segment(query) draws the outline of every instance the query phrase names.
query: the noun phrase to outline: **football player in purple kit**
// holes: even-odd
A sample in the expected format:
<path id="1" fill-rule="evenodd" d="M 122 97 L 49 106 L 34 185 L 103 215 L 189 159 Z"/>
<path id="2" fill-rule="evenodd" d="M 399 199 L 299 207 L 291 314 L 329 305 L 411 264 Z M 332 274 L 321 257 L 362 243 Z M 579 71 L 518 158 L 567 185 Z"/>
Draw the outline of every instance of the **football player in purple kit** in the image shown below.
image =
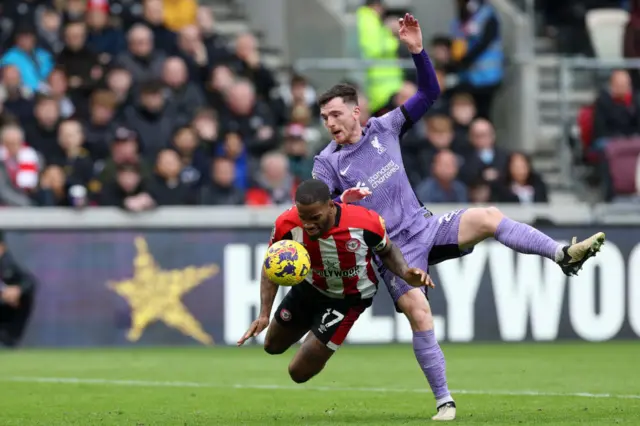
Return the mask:
<path id="1" fill-rule="evenodd" d="M 400 21 L 399 39 L 410 49 L 417 72 L 418 92 L 404 104 L 381 117 L 370 119 L 364 128 L 360 125 L 360 112 L 356 89 L 344 84 L 335 86 L 319 97 L 319 103 L 324 124 L 333 137 L 331 143 L 314 159 L 313 178 L 324 181 L 341 202 L 360 204 L 377 212 L 385 219 L 390 238 L 398 245 L 409 263 L 425 270 L 430 265 L 469 254 L 475 245 L 491 237 L 508 247 L 520 253 L 540 255 L 556 262 L 566 275 L 575 275 L 587 259 L 595 255 L 605 241 L 605 233 L 598 233 L 583 241 L 564 246 L 529 225 L 514 221 L 504 216 L 496 207 L 460 209 L 440 216 L 434 216 L 422 206 L 412 189 L 402 163 L 400 139 L 408 128 L 419 121 L 439 96 L 440 90 L 435 71 L 423 47 L 421 28 L 416 19 L 407 13 Z M 434 335 L 432 314 L 424 289 L 413 288 L 387 271 L 381 270 L 383 278 L 398 310 L 408 318 L 413 331 L 413 345 L 415 356 L 435 396 L 437 413 L 432 420 L 448 421 L 456 418 L 456 406 L 447 386 L 444 355 Z"/>

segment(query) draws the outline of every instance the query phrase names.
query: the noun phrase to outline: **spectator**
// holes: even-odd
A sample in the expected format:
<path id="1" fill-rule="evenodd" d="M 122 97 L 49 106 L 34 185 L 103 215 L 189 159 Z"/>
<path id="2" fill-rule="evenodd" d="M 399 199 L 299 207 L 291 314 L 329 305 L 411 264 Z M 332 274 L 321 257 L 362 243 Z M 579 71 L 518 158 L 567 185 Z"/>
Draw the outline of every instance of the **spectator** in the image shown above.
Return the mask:
<path id="1" fill-rule="evenodd" d="M 467 140 L 471 123 L 477 116 L 477 109 L 473 97 L 466 93 L 457 93 L 451 98 L 450 105 L 450 115 L 454 122 L 454 126 L 456 134 L 456 138 L 460 140 Z"/>
<path id="2" fill-rule="evenodd" d="M 68 90 L 68 82 L 67 77 L 63 69 L 56 66 L 49 76 L 46 86 L 42 88 L 41 92 L 48 95 L 57 101 L 60 111 L 61 118 L 68 118 L 74 115 L 76 109 L 74 103 L 67 94 Z"/>
<path id="3" fill-rule="evenodd" d="M 451 61 L 451 52 L 452 42 L 451 38 L 447 35 L 437 35 L 432 38 L 430 45 L 430 56 L 433 61 L 435 66 L 447 66 Z"/>
<path id="4" fill-rule="evenodd" d="M 100 205 L 105 206 L 116 206 L 134 212 L 139 212 L 151 209 L 157 205 L 149 193 L 148 183 L 143 180 L 140 174 L 139 166 L 132 164 L 125 163 L 117 166 L 115 180 L 107 183 L 100 194 Z"/>
<path id="5" fill-rule="evenodd" d="M 275 107 L 275 111 L 278 115 L 278 124 L 284 124 L 292 120 L 295 122 L 306 126 L 312 124 L 312 121 L 317 121 L 320 112 L 316 100 L 316 92 L 302 75 L 294 75 L 291 80 L 289 86 L 281 86 L 278 96 L 278 101 Z M 304 116 L 306 119 L 299 119 Z"/>
<path id="6" fill-rule="evenodd" d="M 178 47 L 177 51 L 179 56 L 184 59 L 189 71 L 189 79 L 194 83 L 200 83 L 208 73 L 210 61 L 208 51 L 201 37 L 198 27 L 194 25 L 183 28 L 180 32 L 178 38 Z"/>
<path id="7" fill-rule="evenodd" d="M 222 121 L 225 125 L 228 131 L 239 133 L 246 145 L 248 154 L 252 157 L 257 158 L 267 152 L 277 148 L 279 142 L 275 135 L 274 120 L 268 105 L 256 99 L 256 94 L 254 88 L 248 80 L 242 80 L 235 83 L 225 94 L 225 99 L 228 109 Z"/>
<path id="8" fill-rule="evenodd" d="M 93 163 L 87 150 L 83 148 L 84 142 L 84 134 L 82 124 L 78 121 L 73 119 L 69 119 L 62 122 L 59 127 L 58 136 L 58 143 L 64 156 L 53 159 L 52 163 L 56 164 L 62 167 L 65 172 L 67 182 L 72 185 L 80 185 L 86 188 L 93 177 Z"/>
<path id="9" fill-rule="evenodd" d="M 265 102 L 269 102 L 272 92 L 276 87 L 276 81 L 271 71 L 262 63 L 256 40 L 252 34 L 245 33 L 240 35 L 236 38 L 235 45 L 235 55 L 231 65 L 237 75 L 242 76 L 250 80 L 254 83 L 256 93 L 259 99 Z"/>
<path id="10" fill-rule="evenodd" d="M 633 92 L 629 75 L 626 70 L 616 70 L 611 75 L 609 82 L 609 87 L 601 92 L 596 101 L 594 111 L 594 127 L 593 132 L 594 142 L 594 149 L 602 151 L 610 138 L 621 137 L 627 137 L 640 134 L 640 100 Z"/>
<path id="11" fill-rule="evenodd" d="M 85 141 L 85 145 L 92 159 L 97 160 L 103 160 L 109 155 L 109 148 L 116 126 L 114 122 L 117 112 L 117 100 L 116 96 L 113 92 L 106 90 L 97 90 L 92 93 L 90 104 L 89 117 L 84 126 Z"/>
<path id="12" fill-rule="evenodd" d="M 412 143 L 405 153 L 403 149 L 403 160 L 410 182 L 414 185 L 428 177 L 430 173 L 435 155 L 442 150 L 451 150 L 456 156 L 459 165 L 464 162 L 464 154 L 463 143 L 457 140 L 453 127 L 452 119 L 445 115 L 434 115 L 428 117 L 424 120 L 425 126 L 426 139 L 422 138 L 417 141 Z"/>
<path id="13" fill-rule="evenodd" d="M 473 96 L 480 117 L 490 118 L 493 99 L 502 81 L 504 74 L 504 56 L 498 18 L 493 6 L 484 0 L 458 0 L 457 5 L 458 18 L 452 23 L 452 35 L 454 39 L 452 45 L 452 60 L 447 66 L 447 71 L 458 74 L 460 89 L 469 93 Z"/>
<path id="14" fill-rule="evenodd" d="M 164 22 L 165 18 L 163 0 L 143 0 L 142 24 L 146 25 L 152 32 L 156 48 L 164 52 L 165 55 L 169 55 L 175 50 L 177 38 L 175 33 L 167 28 Z"/>
<path id="15" fill-rule="evenodd" d="M 458 161 L 454 153 L 449 150 L 441 150 L 434 156 L 432 171 L 432 175 L 417 186 L 416 193 L 419 199 L 426 203 L 466 203 L 468 199 L 466 187 L 462 182 L 456 179 L 458 172 Z"/>
<path id="16" fill-rule="evenodd" d="M 166 205 L 181 205 L 192 204 L 192 195 L 191 188 L 186 184 L 182 182 L 180 177 L 182 169 L 182 166 L 179 155 L 174 149 L 163 149 L 158 153 L 155 172 L 151 189 L 151 194 L 153 198 L 159 206 Z"/>
<path id="17" fill-rule="evenodd" d="M 216 111 L 211 109 L 203 109 L 198 111 L 192 121 L 191 126 L 196 134 L 205 153 L 209 156 L 213 156 L 217 151 L 221 145 L 218 119 Z"/>
<path id="18" fill-rule="evenodd" d="M 235 182 L 236 187 L 243 189 L 243 190 L 247 188 L 250 174 L 249 167 L 249 161 L 245 145 L 240 134 L 232 132 L 230 132 L 225 135 L 223 144 L 220 145 L 216 154 L 217 156 L 221 156 L 234 162 L 235 174 L 236 179 Z"/>
<path id="19" fill-rule="evenodd" d="M 103 71 L 96 53 L 90 50 L 86 45 L 86 25 L 82 22 L 70 22 L 65 27 L 64 31 L 65 47 L 58 56 L 57 62 L 64 70 L 68 79 L 68 85 L 71 90 L 70 95 L 74 102 L 74 104 L 79 106 L 79 111 L 87 111 L 85 98 L 86 99 L 94 88 L 103 75 Z"/>
<path id="20" fill-rule="evenodd" d="M 399 40 L 394 36 L 392 29 L 384 25 L 383 18 L 385 12 L 382 0 L 367 0 L 365 4 L 357 10 L 357 24 L 359 45 L 363 59 L 380 60 L 398 59 Z M 390 97 L 401 88 L 404 77 L 404 71 L 399 66 L 379 66 L 377 67 L 369 67 L 367 71 L 367 79 L 366 92 L 371 104 L 371 109 L 375 111 L 383 107 L 388 101 Z"/>
<path id="21" fill-rule="evenodd" d="M 37 34 L 41 44 L 45 49 L 54 54 L 58 54 L 64 47 L 64 41 L 62 40 L 61 33 L 62 20 L 60 15 L 55 8 L 51 7 L 45 5 L 43 8 L 39 9 L 38 14 L 39 16 L 37 28 Z"/>
<path id="22" fill-rule="evenodd" d="M 203 186 L 200 190 L 199 199 L 199 204 L 204 205 L 244 205 L 245 195 L 243 190 L 234 185 L 236 179 L 235 172 L 235 164 L 232 160 L 222 157 L 218 157 L 213 160 L 211 167 L 211 181 Z"/>
<path id="23" fill-rule="evenodd" d="M 247 191 L 246 198 L 246 204 L 255 206 L 274 205 L 288 205 L 292 203 L 296 188 L 295 180 L 288 167 L 288 160 L 283 154 L 276 152 L 273 152 L 263 155 L 260 161 L 260 170 L 256 178 L 255 185 Z"/>
<path id="24" fill-rule="evenodd" d="M 25 136 L 31 147 L 44 156 L 45 160 L 49 162 L 63 153 L 57 143 L 58 135 L 58 127 L 60 120 L 60 111 L 58 102 L 52 97 L 42 95 L 37 98 L 34 110 L 34 120 L 26 126 Z"/>
<path id="25" fill-rule="evenodd" d="M 145 162 L 141 160 L 139 153 L 139 146 L 136 133 L 131 130 L 124 127 L 120 127 L 116 129 L 113 142 L 110 145 L 110 156 L 105 162 L 104 166 L 100 173 L 99 180 L 93 183 L 93 191 L 97 193 L 101 191 L 102 186 L 111 182 L 115 181 L 118 168 L 124 165 L 131 165 L 136 166 L 141 175 L 143 180 L 146 181 L 151 177 L 151 171 L 149 166 Z"/>
<path id="26" fill-rule="evenodd" d="M 198 7 L 197 1 L 193 0 L 163 0 L 164 18 L 164 23 L 167 28 L 172 31 L 179 31 L 185 27 L 196 23 L 196 18 Z"/>
<path id="27" fill-rule="evenodd" d="M 123 67 L 117 66 L 111 68 L 106 77 L 106 84 L 108 89 L 115 95 L 117 104 L 117 116 L 121 116 L 124 112 L 125 107 L 132 102 L 131 90 L 133 83 L 133 78 L 130 71 Z"/>
<path id="28" fill-rule="evenodd" d="M 33 91 L 23 85 L 19 69 L 15 66 L 10 65 L 2 67 L 2 81 L 0 99 L 4 104 L 4 108 L 16 118 L 21 123 L 27 123 L 32 119 L 34 104 L 33 95 Z"/>
<path id="29" fill-rule="evenodd" d="M 190 127 L 183 127 L 175 133 L 173 140 L 173 146 L 180 156 L 182 167 L 180 174 L 180 178 L 181 182 L 191 187 L 199 187 L 208 174 L 209 164 L 209 159 L 203 147 L 199 145 L 198 137 L 195 131 Z"/>
<path id="30" fill-rule="evenodd" d="M 122 30 L 109 25 L 109 4 L 108 0 L 89 0 L 87 7 L 87 24 L 88 28 L 87 45 L 93 52 L 97 53 L 101 64 L 106 65 L 114 58 L 126 50 L 127 46 L 125 37 Z"/>
<path id="31" fill-rule="evenodd" d="M 162 78 L 170 93 L 170 97 L 177 105 L 179 113 L 190 118 L 195 115 L 196 110 L 204 106 L 205 102 L 204 95 L 199 86 L 188 81 L 188 75 L 186 66 L 183 60 L 178 57 L 169 57 L 164 64 Z"/>
<path id="32" fill-rule="evenodd" d="M 44 49 L 36 46 L 36 29 L 29 25 L 23 25 L 16 30 L 15 35 L 15 45 L 8 50 L 0 59 L 0 66 L 14 65 L 18 70 L 20 74 L 22 83 L 32 91 L 36 91 L 47 78 L 53 68 L 54 64 L 52 55 Z"/>
<path id="33" fill-rule="evenodd" d="M 0 343 L 8 347 L 16 347 L 20 342 L 27 323 L 30 317 L 34 302 L 35 288 L 37 284 L 35 277 L 17 264 L 7 247 L 4 233 L 0 231 L 0 272 L 3 282 L 0 288 Z"/>
<path id="34" fill-rule="evenodd" d="M 467 184 L 481 178 L 492 184 L 504 179 L 506 173 L 509 154 L 501 148 L 496 146 L 496 140 L 495 131 L 492 124 L 487 120 L 479 118 L 472 123 L 469 133 L 471 147 L 464 164 L 460 178 Z"/>
<path id="35" fill-rule="evenodd" d="M 38 175 L 40 167 L 40 162 L 37 152 L 32 148 L 26 145 L 24 141 L 24 134 L 21 128 L 16 125 L 10 125 L 4 127 L 0 132 L 0 161 L 2 161 L 7 172 L 11 183 L 14 187 L 26 192 L 29 192 L 38 186 Z"/>
<path id="36" fill-rule="evenodd" d="M 64 8 L 63 11 L 63 22 L 66 24 L 72 22 L 77 22 L 84 21 L 87 7 L 87 0 L 67 0 L 62 3 Z"/>
<path id="37" fill-rule="evenodd" d="M 210 64 L 216 64 L 221 62 L 230 56 L 227 46 L 227 40 L 221 35 L 216 32 L 215 27 L 215 21 L 213 13 L 210 7 L 204 6 L 199 6 L 197 14 L 197 24 L 202 36 L 202 40 L 207 49 L 207 54 Z"/>
<path id="38" fill-rule="evenodd" d="M 530 159 L 523 154 L 519 153 L 512 153 L 509 159 L 505 182 L 501 184 L 496 185 L 496 202 L 529 204 L 532 203 L 548 203 L 547 188 L 541 177 L 533 171 Z"/>
<path id="39" fill-rule="evenodd" d="M 494 202 L 495 198 L 492 193 L 492 189 L 490 185 L 482 179 L 478 179 L 477 181 L 471 183 L 468 187 L 468 193 L 469 203 L 476 204 L 486 204 L 490 202 Z"/>
<path id="40" fill-rule="evenodd" d="M 305 133 L 304 129 L 301 125 L 293 124 L 287 128 L 284 144 L 284 149 L 289 161 L 289 170 L 296 179 L 298 183 L 311 178 L 313 165 L 313 159 L 309 154 L 307 142 L 304 137 Z"/>
<path id="41" fill-rule="evenodd" d="M 0 161 L 0 206 L 27 207 L 32 205 L 32 200 L 25 192 L 15 186 L 11 180 L 6 165 Z"/>
<path id="42" fill-rule="evenodd" d="M 226 65 L 221 64 L 213 67 L 208 84 L 207 84 L 205 96 L 207 100 L 207 103 L 217 111 L 223 111 L 226 107 L 224 95 L 234 84 L 236 77 L 230 67 Z"/>
<path id="43" fill-rule="evenodd" d="M 63 168 L 57 165 L 51 165 L 44 170 L 40 179 L 40 185 L 34 197 L 36 204 L 43 207 L 66 207 L 70 206 L 66 178 Z"/>
<path id="44" fill-rule="evenodd" d="M 152 31 L 147 27 L 141 24 L 135 24 L 128 33 L 128 51 L 121 53 L 116 59 L 116 64 L 122 66 L 131 73 L 133 81 L 137 83 L 147 79 L 160 78 L 165 58 L 165 54 L 159 51 L 154 51 L 154 40 Z M 161 0 L 148 0 L 157 2 Z"/>
<path id="45" fill-rule="evenodd" d="M 156 156 L 159 151 L 170 146 L 171 138 L 176 129 L 188 123 L 186 117 L 180 116 L 176 105 L 166 100 L 162 83 L 155 81 L 149 81 L 142 85 L 138 104 L 127 107 L 124 114 L 124 122 L 126 126 L 136 130 L 141 144 L 143 154 L 147 161 L 154 162 Z"/>

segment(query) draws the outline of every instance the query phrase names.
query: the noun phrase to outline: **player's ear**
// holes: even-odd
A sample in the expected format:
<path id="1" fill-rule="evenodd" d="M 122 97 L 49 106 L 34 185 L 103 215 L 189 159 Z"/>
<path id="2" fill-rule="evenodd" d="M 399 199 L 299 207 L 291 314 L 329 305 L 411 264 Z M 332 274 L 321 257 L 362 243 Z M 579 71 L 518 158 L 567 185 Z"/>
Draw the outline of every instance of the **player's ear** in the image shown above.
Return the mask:
<path id="1" fill-rule="evenodd" d="M 361 115 L 361 110 L 360 106 L 356 105 L 355 105 L 353 109 L 353 116 L 354 120 L 359 121 L 360 113 Z"/>

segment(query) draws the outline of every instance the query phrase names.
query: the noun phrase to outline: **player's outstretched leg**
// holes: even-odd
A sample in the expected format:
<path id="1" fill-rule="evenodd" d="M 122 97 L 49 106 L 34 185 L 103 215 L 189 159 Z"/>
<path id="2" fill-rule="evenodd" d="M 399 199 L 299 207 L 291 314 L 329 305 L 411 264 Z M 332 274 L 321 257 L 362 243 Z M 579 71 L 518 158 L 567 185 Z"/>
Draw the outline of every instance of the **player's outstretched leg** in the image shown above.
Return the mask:
<path id="1" fill-rule="evenodd" d="M 582 241 L 577 242 L 575 236 L 570 245 L 564 246 L 538 230 L 526 224 L 509 219 L 495 207 L 486 208 L 471 208 L 463 212 L 460 221 L 458 233 L 458 242 L 461 249 L 467 249 L 488 238 L 493 237 L 502 244 L 520 253 L 527 254 L 535 254 L 554 260 L 566 275 L 576 275 L 586 260 L 596 255 L 600 250 L 605 241 L 605 234 L 601 232 L 597 233 Z"/>
<path id="2" fill-rule="evenodd" d="M 443 421 L 455 420 L 456 415 L 456 406 L 448 388 L 446 376 L 446 365 L 444 355 L 435 336 L 431 309 L 423 289 L 412 288 L 402 281 L 386 272 L 384 279 L 389 283 L 388 288 L 399 310 L 405 314 L 411 325 L 413 332 L 413 347 L 415 356 L 429 384 L 436 399 L 437 414 L 431 418 L 434 420 Z"/>

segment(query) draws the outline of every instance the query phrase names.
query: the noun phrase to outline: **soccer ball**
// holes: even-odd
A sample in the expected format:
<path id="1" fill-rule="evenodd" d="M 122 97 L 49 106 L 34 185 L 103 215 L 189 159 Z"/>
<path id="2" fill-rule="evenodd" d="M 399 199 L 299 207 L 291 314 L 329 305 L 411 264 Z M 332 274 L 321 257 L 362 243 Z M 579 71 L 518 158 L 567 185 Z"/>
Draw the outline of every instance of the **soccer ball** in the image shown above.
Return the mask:
<path id="1" fill-rule="evenodd" d="M 308 251 L 298 242 L 291 240 L 282 240 L 275 243 L 268 248 L 264 261 L 264 270 L 267 277 L 273 282 L 281 286 L 290 286 L 297 285 L 305 279 L 310 270 L 310 257 Z"/>

